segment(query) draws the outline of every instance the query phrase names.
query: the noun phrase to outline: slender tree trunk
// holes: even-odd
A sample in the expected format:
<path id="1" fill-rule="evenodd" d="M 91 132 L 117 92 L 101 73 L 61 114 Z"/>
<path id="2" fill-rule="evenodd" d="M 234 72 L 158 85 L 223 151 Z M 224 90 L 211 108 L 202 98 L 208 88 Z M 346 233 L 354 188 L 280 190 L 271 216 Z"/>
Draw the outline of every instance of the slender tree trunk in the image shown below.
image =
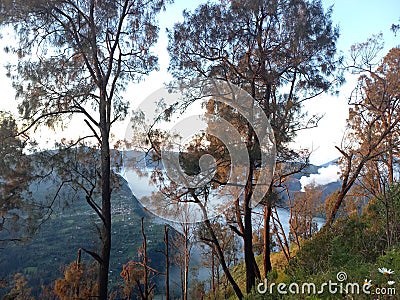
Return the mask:
<path id="1" fill-rule="evenodd" d="M 184 242 L 184 289 L 183 300 L 187 300 L 188 298 L 188 281 L 189 263 L 189 251 L 188 246 L 189 248 L 188 241 L 188 233 L 189 232 L 185 231 Z"/>
<path id="2" fill-rule="evenodd" d="M 212 248 L 211 261 L 211 275 L 212 273 L 211 282 L 211 291 L 213 292 L 213 296 L 215 292 L 215 260 L 214 262 L 215 256 L 215 252 L 214 248 Z"/>
<path id="3" fill-rule="evenodd" d="M 393 184 L 394 180 L 394 166 L 393 168 L 394 163 L 393 144 L 394 146 L 393 136 L 391 132 L 389 135 L 388 133 L 386 145 L 387 145 L 387 156 L 388 154 L 387 162 L 388 174 L 388 178 L 389 184 Z M 390 113 L 387 118 L 387 124 L 392 124 L 392 116 Z M 387 126 L 384 126 L 384 130 L 388 130 Z"/>
<path id="4" fill-rule="evenodd" d="M 76 262 L 77 267 L 77 271 L 81 270 L 80 269 L 81 263 L 81 250 L 83 249 L 79 248 L 78 251 L 77 264 Z M 76 291 L 75 295 L 78 300 L 79 298 L 80 290 L 79 283 L 79 281 L 76 287 Z"/>
<path id="5" fill-rule="evenodd" d="M 243 236 L 244 240 L 244 258 L 246 269 L 246 293 L 250 293 L 252 288 L 255 284 L 255 280 L 256 276 L 255 275 L 254 256 L 252 244 L 252 237 L 251 214 L 251 208 L 246 205 L 244 215 L 244 223 L 245 223 Z"/>
<path id="6" fill-rule="evenodd" d="M 254 251 L 252 251 L 253 253 L 252 257 L 253 259 L 253 263 L 254 267 L 255 277 L 260 280 L 261 279 L 261 275 L 260 270 L 257 263 L 254 255 Z M 253 243 L 252 246 L 253 248 Z"/>
<path id="7" fill-rule="evenodd" d="M 336 217 L 337 212 L 338 212 L 341 205 L 346 194 L 345 192 L 341 191 L 338 195 L 336 199 L 335 203 L 328 217 L 324 226 L 330 228 L 333 224 Z"/>
<path id="8" fill-rule="evenodd" d="M 216 287 L 219 288 L 220 286 L 220 275 L 219 264 L 217 264 L 216 267 Z M 215 257 L 215 251 L 213 248 L 214 254 Z"/>
<path id="9" fill-rule="evenodd" d="M 207 212 L 205 208 L 199 200 L 195 193 L 191 190 L 191 194 L 196 201 L 196 202 L 199 206 L 202 212 L 204 220 L 204 224 L 206 225 L 207 230 L 211 237 L 211 241 L 214 246 L 216 254 L 228 281 L 231 284 L 234 291 L 239 300 L 243 299 L 243 294 L 241 290 L 230 272 L 229 268 L 226 263 L 225 257 L 218 240 L 212 227 L 212 225 L 210 221 L 209 220 Z"/>
<path id="10" fill-rule="evenodd" d="M 279 218 L 279 217 L 275 207 L 272 211 L 273 230 L 276 236 L 279 246 L 285 257 L 288 263 L 290 260 L 290 253 L 289 244 L 286 237 L 284 230 Z"/>
<path id="11" fill-rule="evenodd" d="M 394 169 L 393 164 L 394 166 L 394 162 L 393 155 L 394 157 L 393 150 L 393 142 L 390 137 L 389 141 L 388 160 L 387 164 L 388 170 L 388 178 L 389 184 L 393 184 L 394 180 Z"/>
<path id="12" fill-rule="evenodd" d="M 255 284 L 257 266 L 255 261 L 253 249 L 252 234 L 253 234 L 252 227 L 252 210 L 250 206 L 250 202 L 252 195 L 252 184 L 253 172 L 251 169 L 246 183 L 244 197 L 244 226 L 243 230 L 244 250 L 244 258 L 246 270 L 246 292 L 249 293 Z"/>
<path id="13" fill-rule="evenodd" d="M 301 247 L 298 233 L 297 231 L 298 225 L 295 226 L 297 227 L 294 227 L 293 222 L 294 218 L 296 218 L 295 223 L 298 224 L 298 220 L 297 216 L 293 216 L 293 205 L 290 205 L 290 213 L 289 222 L 290 230 L 294 236 L 295 241 L 298 248 L 300 250 Z M 265 223 L 265 217 L 264 219 L 264 225 Z M 265 211 L 265 206 L 264 209 Z M 265 215 L 265 212 L 264 213 Z"/>
<path id="14" fill-rule="evenodd" d="M 268 202 L 264 207 L 264 221 L 263 242 L 264 245 L 263 250 L 263 260 L 264 274 L 264 278 L 267 278 L 267 274 L 272 270 L 272 266 L 270 256 L 270 247 L 271 249 L 270 240 L 270 222 L 272 211 L 272 209 Z"/>
<path id="15" fill-rule="evenodd" d="M 101 209 L 103 220 L 101 232 L 102 247 L 99 265 L 98 292 L 100 300 L 107 300 L 108 294 L 108 279 L 111 243 L 111 192 L 110 181 L 111 177 L 110 162 L 109 133 L 108 116 L 105 95 L 101 95 L 100 106 L 100 116 L 101 146 L 101 184 L 102 202 Z"/>
<path id="16" fill-rule="evenodd" d="M 216 253 L 217 255 L 223 270 L 227 278 L 227 279 L 232 286 L 234 290 L 236 295 L 239 299 L 243 299 L 243 294 L 234 279 L 230 272 L 230 271 L 226 263 L 224 255 L 217 238 L 212 228 L 212 226 L 209 220 L 206 220 L 205 223 L 208 230 L 212 238 L 214 247 L 215 247 Z"/>
<path id="17" fill-rule="evenodd" d="M 166 259 L 165 264 L 166 264 L 165 269 L 166 267 L 165 276 L 165 280 L 166 290 L 165 296 L 166 294 L 166 300 L 168 300 L 170 299 L 169 292 L 169 233 L 168 228 L 166 224 L 164 224 L 164 235 L 165 251 L 165 255 Z"/>
<path id="18" fill-rule="evenodd" d="M 180 262 L 180 273 L 181 289 L 181 293 L 183 299 L 184 291 L 184 269 L 182 263 L 184 262 Z"/>
<path id="19" fill-rule="evenodd" d="M 148 266 L 147 247 L 147 239 L 144 228 L 144 217 L 142 217 L 141 220 L 141 228 L 143 240 L 143 267 L 144 273 L 143 271 L 144 293 L 144 300 L 148 300 L 150 292 L 149 293 L 148 274 Z"/>

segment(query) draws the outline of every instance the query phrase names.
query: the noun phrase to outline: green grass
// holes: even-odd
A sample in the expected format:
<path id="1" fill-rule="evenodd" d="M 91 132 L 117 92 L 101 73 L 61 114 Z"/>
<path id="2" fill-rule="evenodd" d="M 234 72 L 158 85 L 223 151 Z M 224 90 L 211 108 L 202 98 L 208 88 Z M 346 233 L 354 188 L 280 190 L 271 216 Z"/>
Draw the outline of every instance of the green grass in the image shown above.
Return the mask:
<path id="1" fill-rule="evenodd" d="M 28 267 L 24 269 L 24 274 L 33 275 L 37 273 L 38 269 L 38 267 Z"/>

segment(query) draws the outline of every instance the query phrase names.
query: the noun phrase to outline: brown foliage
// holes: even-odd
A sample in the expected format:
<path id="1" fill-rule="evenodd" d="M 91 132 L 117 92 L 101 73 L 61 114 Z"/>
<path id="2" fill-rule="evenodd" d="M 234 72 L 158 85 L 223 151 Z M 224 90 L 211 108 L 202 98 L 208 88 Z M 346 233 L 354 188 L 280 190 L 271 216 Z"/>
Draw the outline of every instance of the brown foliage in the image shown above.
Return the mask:
<path id="1" fill-rule="evenodd" d="M 79 299 L 88 299 L 93 297 L 97 297 L 97 278 L 95 269 L 95 265 L 90 266 L 76 262 L 73 262 L 66 266 L 64 273 L 64 278 L 56 279 L 54 287 L 54 294 L 59 297 L 60 300 Z"/>
<path id="2" fill-rule="evenodd" d="M 28 283 L 23 275 L 19 273 L 18 273 L 14 275 L 13 280 L 13 284 L 9 293 L 2 298 L 5 300 L 34 300 L 34 296 L 31 296 L 31 290 L 33 289 L 28 287 Z"/>

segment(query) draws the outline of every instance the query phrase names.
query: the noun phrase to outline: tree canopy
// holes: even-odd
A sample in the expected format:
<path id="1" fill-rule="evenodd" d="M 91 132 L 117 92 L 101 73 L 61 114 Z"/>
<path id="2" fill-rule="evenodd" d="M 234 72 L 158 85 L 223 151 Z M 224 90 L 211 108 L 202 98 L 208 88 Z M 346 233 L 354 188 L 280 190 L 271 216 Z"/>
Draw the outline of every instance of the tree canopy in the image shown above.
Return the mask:
<path id="1" fill-rule="evenodd" d="M 0 112 L 0 171 L 0 245 L 12 241 L 22 241 L 31 236 L 37 226 L 38 220 L 40 213 L 39 205 L 34 206 L 29 190 L 30 184 L 34 178 L 33 169 L 30 157 L 24 152 L 27 141 L 26 137 L 18 136 L 18 128 L 15 119 L 9 114 L 4 112 Z"/>
<path id="2" fill-rule="evenodd" d="M 284 177 L 295 172 L 289 163 L 308 159 L 289 147 L 298 130 L 316 126 L 321 116 L 309 116 L 301 110 L 304 102 L 328 90 L 342 81 L 337 71 L 336 42 L 339 35 L 338 29 L 332 26 L 331 9 L 325 12 L 320 1 L 293 1 L 289 0 L 261 1 L 227 1 L 220 4 L 207 3 L 199 6 L 193 13 L 184 11 L 184 22 L 175 24 L 174 29 L 169 34 L 170 70 L 177 79 L 183 80 L 198 77 L 210 77 L 231 82 L 247 91 L 268 118 L 274 132 L 277 152 L 277 161 L 276 176 L 270 187 L 264 186 L 269 192 L 265 199 L 267 208 L 265 224 L 269 224 L 272 204 L 268 199 L 274 185 L 278 186 Z M 260 276 L 254 257 L 252 242 L 251 208 L 249 204 L 257 181 L 258 162 L 256 152 L 260 145 L 250 123 L 240 118 L 239 113 L 232 108 L 229 114 L 226 107 L 215 103 L 207 105 L 207 110 L 221 117 L 229 117 L 228 121 L 242 123 L 238 126 L 250 154 L 249 173 L 243 199 L 236 207 L 236 232 L 243 238 L 246 269 L 246 289 L 249 293 L 255 282 L 255 278 Z M 265 234 L 264 244 L 266 260 L 269 260 L 269 234 Z M 267 263 L 265 269 L 267 273 L 271 267 Z M 269 232 L 269 227 L 264 229 Z"/>
<path id="3" fill-rule="evenodd" d="M 99 0 L 39 0 L 35 1 L 5 0 L 0 2 L 1 26 L 13 25 L 18 43 L 4 47 L 8 51 L 18 56 L 18 65 L 8 65 L 8 74 L 12 79 L 19 101 L 19 111 L 25 121 L 23 133 L 42 124 L 52 128 L 74 115 L 81 115 L 89 129 L 90 135 L 76 136 L 76 143 L 89 137 L 100 149 L 100 165 L 98 169 L 101 179 L 98 183 L 101 193 L 101 203 L 89 202 L 96 212 L 102 222 L 101 237 L 102 245 L 100 253 L 89 252 L 99 263 L 98 295 L 100 299 L 107 299 L 108 274 L 111 243 L 111 178 L 110 149 L 111 127 L 117 120 L 126 117 L 129 103 L 120 95 L 128 81 L 137 81 L 156 67 L 158 59 L 151 53 L 150 48 L 157 40 L 158 29 L 156 16 L 164 6 L 164 0 L 121 0 L 115 1 Z"/>

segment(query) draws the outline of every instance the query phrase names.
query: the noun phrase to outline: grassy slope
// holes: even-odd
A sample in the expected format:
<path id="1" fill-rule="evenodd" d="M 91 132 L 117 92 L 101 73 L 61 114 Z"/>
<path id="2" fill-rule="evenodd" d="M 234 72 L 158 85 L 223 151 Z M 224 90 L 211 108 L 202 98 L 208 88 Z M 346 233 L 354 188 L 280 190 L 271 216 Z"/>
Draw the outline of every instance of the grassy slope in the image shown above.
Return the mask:
<path id="1" fill-rule="evenodd" d="M 366 278 L 372 281 L 371 292 L 377 288 L 386 288 L 391 287 L 396 289 L 397 294 L 379 298 L 375 298 L 371 295 L 366 295 L 362 293 L 355 295 L 345 295 L 328 293 L 326 288 L 324 293 L 320 295 L 277 295 L 276 290 L 274 295 L 260 295 L 255 291 L 245 298 L 254 300 L 263 299 L 351 299 L 400 299 L 400 243 L 389 248 L 385 247 L 379 227 L 376 227 L 376 216 L 372 220 L 369 216 L 365 215 L 361 217 L 353 216 L 339 222 L 335 226 L 330 232 L 318 232 L 313 239 L 305 241 L 301 251 L 293 251 L 293 258 L 288 264 L 282 252 L 272 253 L 271 260 L 274 269 L 269 275 L 268 282 L 283 283 L 289 284 L 295 281 L 300 286 L 306 282 L 315 283 L 317 287 L 330 281 L 338 283 L 337 278 L 338 271 L 347 273 L 347 280 L 343 283 L 358 283 L 361 288 Z M 232 274 L 242 290 L 245 291 L 245 269 L 244 262 L 232 267 Z M 227 291 L 221 290 L 217 291 L 215 295 L 208 294 L 208 299 L 236 299 L 232 289 L 228 287 Z M 377 270 L 384 267 L 395 271 L 389 278 L 396 283 L 391 286 L 387 283 L 389 279 Z M 262 257 L 258 255 L 256 259 L 262 274 Z"/>

